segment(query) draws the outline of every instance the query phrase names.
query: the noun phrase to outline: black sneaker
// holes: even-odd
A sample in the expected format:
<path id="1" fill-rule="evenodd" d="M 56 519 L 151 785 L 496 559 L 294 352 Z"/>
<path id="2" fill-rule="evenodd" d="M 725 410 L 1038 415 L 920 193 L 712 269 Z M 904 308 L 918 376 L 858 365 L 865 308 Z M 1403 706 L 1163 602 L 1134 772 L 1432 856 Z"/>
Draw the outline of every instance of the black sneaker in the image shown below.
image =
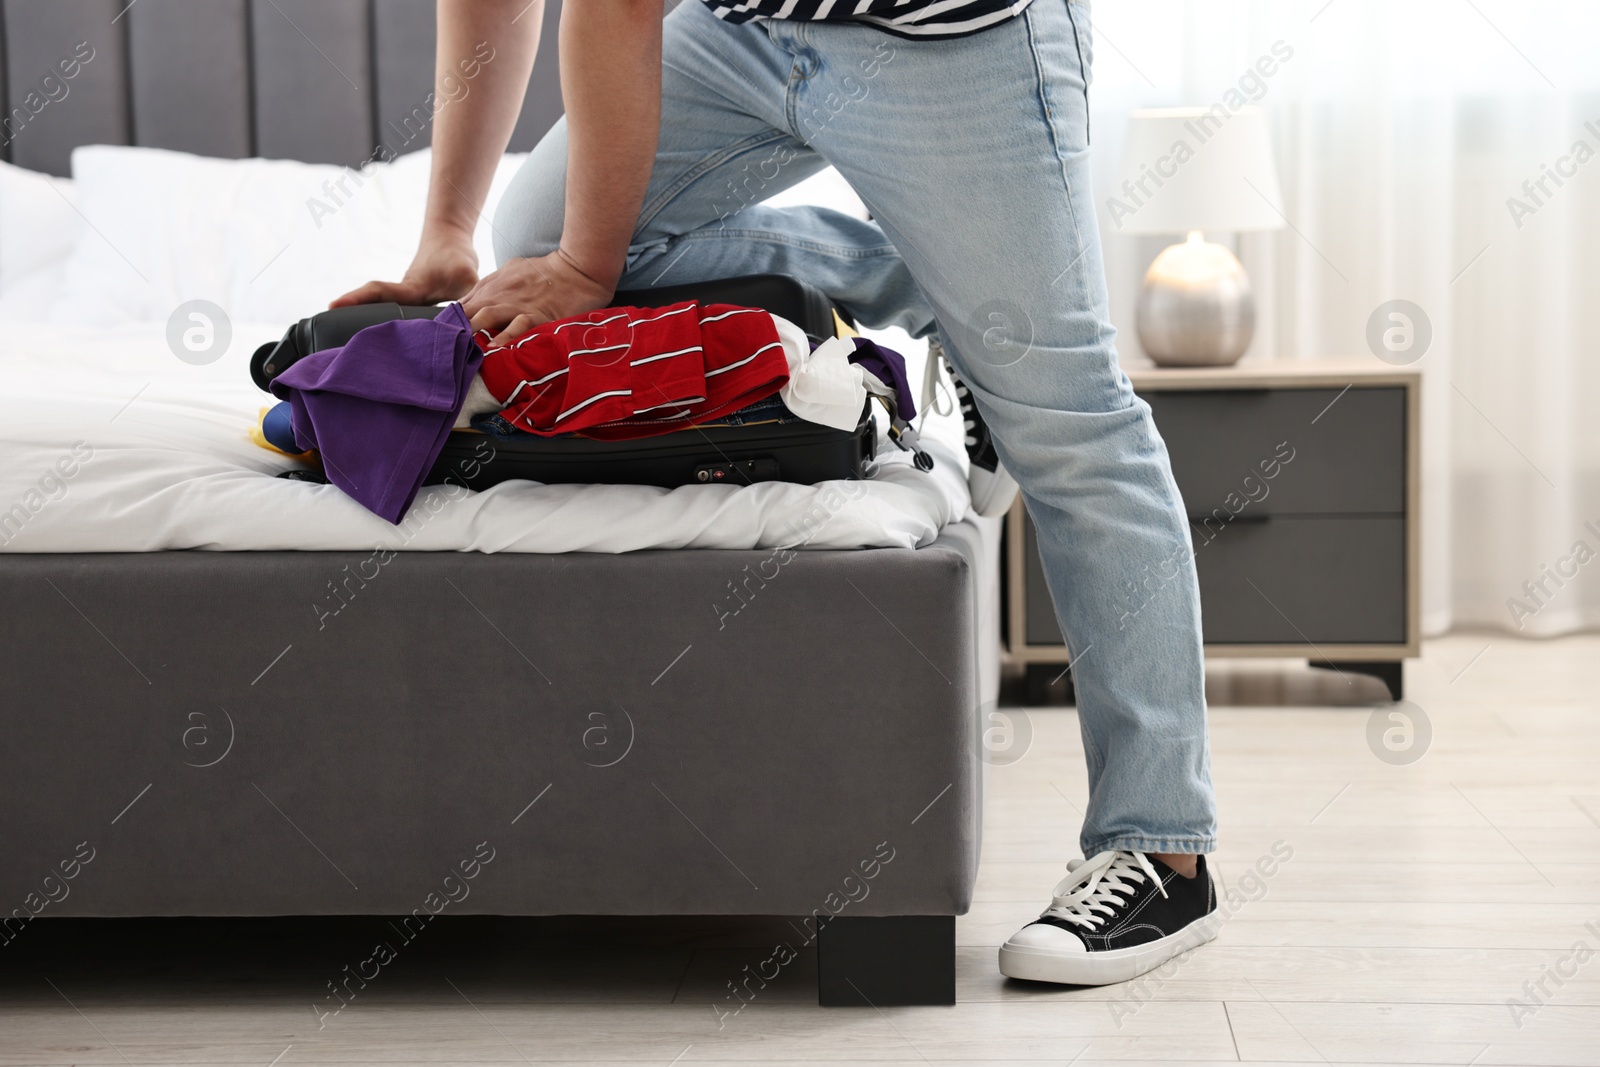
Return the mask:
<path id="1" fill-rule="evenodd" d="M 1037 920 L 1018 931 L 999 949 L 999 969 L 1008 977 L 1065 984 L 1100 985 L 1131 980 L 1182 953 L 1215 938 L 1221 922 L 1204 855 L 1197 857 L 1197 875 L 1189 880 L 1162 863 L 1140 852 L 1106 851 L 1088 860 L 1076 859 L 1068 863 L 1069 875 L 1055 888 L 1053 904 Z"/>
<path id="2" fill-rule="evenodd" d="M 969 460 L 968 481 L 972 506 L 977 513 L 986 517 L 996 517 L 1006 514 L 1017 492 L 1017 484 L 1001 464 L 988 428 L 977 408 L 969 389 L 956 375 L 952 366 L 950 371 L 964 428 L 964 439 Z M 941 342 L 936 337 L 929 340 L 929 362 L 945 359 Z"/>

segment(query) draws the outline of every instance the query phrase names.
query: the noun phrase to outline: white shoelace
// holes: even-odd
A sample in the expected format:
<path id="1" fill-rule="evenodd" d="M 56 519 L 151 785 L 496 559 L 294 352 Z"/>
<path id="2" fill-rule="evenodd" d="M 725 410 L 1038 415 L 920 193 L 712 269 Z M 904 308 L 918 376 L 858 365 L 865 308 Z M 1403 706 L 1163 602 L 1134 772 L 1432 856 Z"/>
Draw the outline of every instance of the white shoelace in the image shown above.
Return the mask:
<path id="1" fill-rule="evenodd" d="M 976 434 L 976 418 L 967 418 L 962 421 L 965 432 L 964 442 L 969 449 L 977 446 L 978 442 Z M 963 413 L 966 413 L 965 409 L 971 403 L 970 392 L 964 384 L 957 381 L 956 386 L 957 404 L 963 408 Z"/>
<path id="2" fill-rule="evenodd" d="M 947 391 L 939 368 L 945 359 L 942 346 L 936 339 L 930 339 L 928 355 L 925 364 L 919 407 L 924 419 L 929 412 L 941 416 L 949 415 L 954 409 L 954 404 Z"/>
<path id="3" fill-rule="evenodd" d="M 1152 881 L 1163 897 L 1167 896 L 1162 880 L 1146 855 L 1140 852 L 1105 851 L 1089 859 L 1075 859 L 1068 864 L 1069 874 L 1054 888 L 1052 904 L 1040 917 L 1051 917 L 1093 929 L 1106 921 L 1137 889 L 1137 883 Z"/>

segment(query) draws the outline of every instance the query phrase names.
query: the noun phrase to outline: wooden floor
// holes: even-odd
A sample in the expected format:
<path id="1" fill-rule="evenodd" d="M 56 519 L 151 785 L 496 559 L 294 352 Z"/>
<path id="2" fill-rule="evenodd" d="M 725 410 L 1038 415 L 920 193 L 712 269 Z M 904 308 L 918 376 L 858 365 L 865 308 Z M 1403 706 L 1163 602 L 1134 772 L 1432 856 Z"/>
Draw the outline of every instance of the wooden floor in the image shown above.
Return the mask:
<path id="1" fill-rule="evenodd" d="M 813 960 L 805 956 L 720 1029 L 712 1006 L 731 1007 L 724 984 L 776 940 L 777 921 L 643 921 L 457 920 L 319 1027 L 312 1005 L 352 955 L 385 934 L 375 920 L 41 924 L 0 953 L 0 1064 L 236 1064 L 497 1063 L 954 1063 L 1275 1063 L 1600 1064 L 1600 636 L 1534 643 L 1470 634 L 1433 642 L 1408 669 L 1408 695 L 1432 723 L 1425 756 L 1407 766 L 1382 761 L 1367 742 L 1375 682 L 1269 663 L 1212 663 L 1213 755 L 1224 836 L 1215 864 L 1240 901 L 1215 943 L 1137 985 L 1068 990 L 1009 982 L 996 973 L 996 946 L 1041 908 L 1074 848 L 1085 784 L 1076 714 L 1069 708 L 1032 710 L 1033 746 L 1020 762 L 991 770 L 982 865 L 973 912 L 959 921 L 958 1007 L 822 1010 L 815 1005 Z M 1268 878 L 1245 875 L 1280 840 L 1294 854 Z"/>

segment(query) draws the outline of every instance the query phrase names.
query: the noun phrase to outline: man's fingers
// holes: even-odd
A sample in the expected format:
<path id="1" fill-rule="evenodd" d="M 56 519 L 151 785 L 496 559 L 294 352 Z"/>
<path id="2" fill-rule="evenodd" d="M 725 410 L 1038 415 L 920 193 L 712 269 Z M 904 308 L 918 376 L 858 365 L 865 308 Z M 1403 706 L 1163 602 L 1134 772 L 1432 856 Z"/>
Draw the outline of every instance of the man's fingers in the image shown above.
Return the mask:
<path id="1" fill-rule="evenodd" d="M 505 304 L 491 304 L 481 308 L 470 316 L 470 323 L 474 332 L 479 330 L 500 331 L 520 315 L 518 307 Z"/>
<path id="2" fill-rule="evenodd" d="M 476 282 L 460 300 L 465 313 L 471 318 L 487 308 L 499 305 L 505 296 L 498 291 L 500 287 L 495 284 L 496 276 L 491 274 Z"/>
<path id="3" fill-rule="evenodd" d="M 512 319 L 502 332 L 493 338 L 490 343 L 493 346 L 508 344 L 543 322 L 548 320 L 546 316 L 523 313 Z"/>
<path id="4" fill-rule="evenodd" d="M 510 260 L 496 271 L 482 278 L 462 297 L 461 302 L 475 332 L 486 331 L 492 336 L 491 345 L 500 346 L 515 340 L 537 326 L 555 319 L 601 306 L 587 282 L 579 287 L 538 260 Z"/>

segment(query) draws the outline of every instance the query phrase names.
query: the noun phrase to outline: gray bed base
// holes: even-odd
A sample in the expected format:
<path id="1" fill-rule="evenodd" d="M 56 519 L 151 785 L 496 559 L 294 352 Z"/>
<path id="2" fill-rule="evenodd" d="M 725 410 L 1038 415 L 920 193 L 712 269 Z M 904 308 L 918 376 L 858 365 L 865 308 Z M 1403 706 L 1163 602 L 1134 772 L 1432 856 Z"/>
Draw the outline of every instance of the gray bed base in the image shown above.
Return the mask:
<path id="1" fill-rule="evenodd" d="M 0 556 L 0 678 L 5 744 L 0 749 L 0 944 L 25 934 L 30 917 L 385 914 L 425 924 L 430 914 L 760 914 L 850 918 L 824 934 L 820 981 L 839 983 L 829 957 L 859 966 L 872 945 L 899 945 L 913 972 L 878 953 L 882 974 L 857 976 L 888 1003 L 953 997 L 953 918 L 969 908 L 979 855 L 981 808 L 979 618 L 992 618 L 993 563 L 978 527 L 958 523 L 920 551 L 653 551 L 623 555 L 229 552 Z M 928 951 L 947 965 L 928 974 Z"/>

